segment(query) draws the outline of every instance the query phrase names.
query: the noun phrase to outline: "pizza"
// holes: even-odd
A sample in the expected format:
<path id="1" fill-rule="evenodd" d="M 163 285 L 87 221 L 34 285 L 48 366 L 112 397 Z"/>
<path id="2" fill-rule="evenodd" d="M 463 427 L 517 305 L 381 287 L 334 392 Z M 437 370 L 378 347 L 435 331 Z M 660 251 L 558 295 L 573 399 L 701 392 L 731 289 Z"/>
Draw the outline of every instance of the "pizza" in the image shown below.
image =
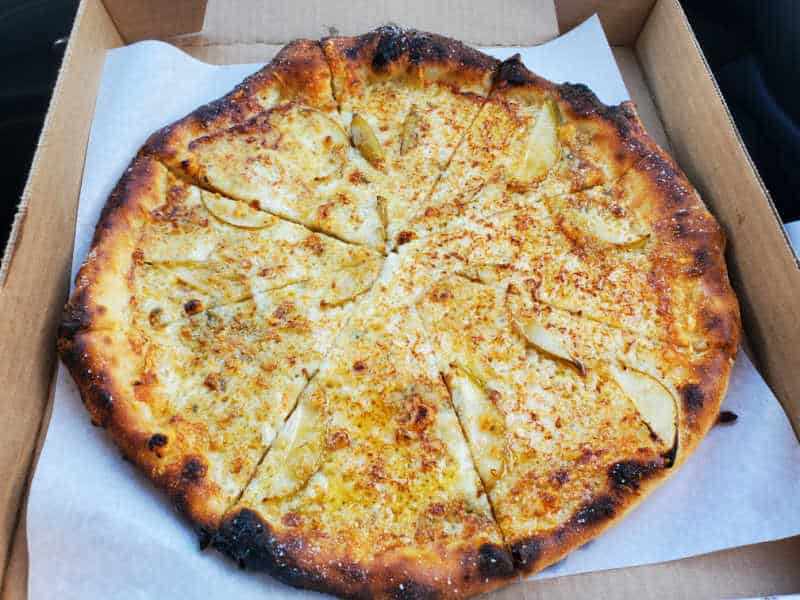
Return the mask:
<path id="1" fill-rule="evenodd" d="M 107 201 L 60 326 L 58 348 L 92 418 L 195 525 L 203 547 L 212 545 L 248 569 L 262 570 L 293 586 L 358 598 L 464 597 L 498 587 L 551 565 L 616 522 L 684 462 L 716 420 L 740 337 L 738 306 L 725 269 L 723 233 L 680 168 L 646 134 L 631 103 L 606 107 L 584 85 L 550 83 L 527 70 L 517 57 L 500 62 L 449 38 L 384 26 L 363 36 L 294 42 L 226 96 L 153 134 L 136 155 Z"/>

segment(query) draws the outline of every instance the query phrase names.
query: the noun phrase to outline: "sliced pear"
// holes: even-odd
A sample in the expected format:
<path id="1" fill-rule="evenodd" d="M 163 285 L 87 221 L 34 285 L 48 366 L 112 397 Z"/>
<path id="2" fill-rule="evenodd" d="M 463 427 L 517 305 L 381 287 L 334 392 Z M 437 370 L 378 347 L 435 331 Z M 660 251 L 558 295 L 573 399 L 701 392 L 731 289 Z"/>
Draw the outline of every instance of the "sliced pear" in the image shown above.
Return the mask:
<path id="1" fill-rule="evenodd" d="M 580 374 L 584 374 L 585 370 L 584 365 L 572 355 L 569 349 L 570 343 L 564 334 L 556 327 L 548 325 L 545 313 L 533 313 L 525 308 L 518 294 L 508 293 L 507 300 L 511 320 L 514 325 L 530 345 L 547 356 L 566 362 L 577 370 Z"/>
<path id="2" fill-rule="evenodd" d="M 400 155 L 404 155 L 419 144 L 419 134 L 422 123 L 422 118 L 415 104 L 409 111 L 404 120 L 402 127 Z"/>
<path id="3" fill-rule="evenodd" d="M 471 263 L 465 265 L 456 272 L 456 275 L 467 279 L 475 283 L 479 283 L 489 285 L 499 283 L 503 278 L 503 266 L 489 263 Z"/>
<path id="4" fill-rule="evenodd" d="M 381 196 L 377 196 L 376 201 L 376 207 L 383 231 L 384 242 L 388 241 L 388 228 L 389 224 L 388 209 L 388 204 L 386 199 Z"/>
<path id="5" fill-rule="evenodd" d="M 651 430 L 667 448 L 672 448 L 675 442 L 676 432 L 677 409 L 674 397 L 657 379 L 643 372 L 621 365 L 612 365 L 611 371 L 614 378 L 625 394 L 630 398 L 643 420 Z"/>
<path id="6" fill-rule="evenodd" d="M 339 124 L 321 111 L 295 104 L 287 104 L 263 113 L 242 125 L 213 135 L 199 138 L 190 145 L 189 173 L 230 197 L 248 201 L 257 200 L 265 207 L 278 214 L 290 214 L 299 194 L 316 182 L 326 180 L 338 173 L 344 164 L 349 141 L 345 132 Z"/>
<path id="7" fill-rule="evenodd" d="M 320 469 L 325 453 L 325 436 L 327 429 L 327 412 L 321 395 L 309 394 L 303 396 L 265 457 L 260 473 L 259 479 L 263 482 L 262 500 L 266 501 L 289 496 L 304 488 L 310 479 Z"/>
<path id="8" fill-rule="evenodd" d="M 546 202 L 550 210 L 562 218 L 562 226 L 573 229 L 574 233 L 579 235 L 586 234 L 606 244 L 621 247 L 637 247 L 643 245 L 649 238 L 649 232 L 634 217 L 628 214 L 620 207 L 610 204 L 604 197 L 585 194 L 574 196 L 559 196 L 548 198 Z"/>
<path id="9" fill-rule="evenodd" d="M 543 105 L 532 128 L 528 132 L 523 141 L 524 146 L 521 157 L 515 170 L 514 178 L 517 183 L 525 185 L 536 183 L 544 179 L 551 168 L 558 160 L 560 153 L 560 148 L 558 138 L 558 113 L 555 104 L 548 99 Z"/>
<path id="10" fill-rule="evenodd" d="M 456 367 L 447 378 L 448 385 L 453 403 L 460 419 L 477 465 L 478 472 L 487 490 L 491 490 L 498 479 L 502 476 L 506 462 L 507 447 L 505 421 L 502 413 L 490 396 L 491 392 L 486 390 L 483 386 L 463 369 Z"/>
<path id="11" fill-rule="evenodd" d="M 250 289 L 245 280 L 231 276 L 225 277 L 226 273 L 220 273 L 211 263 L 201 263 L 194 265 L 177 265 L 172 268 L 176 278 L 184 284 L 213 296 L 219 296 L 229 302 L 239 300 L 250 295 Z M 232 272 L 227 275 L 234 275 Z"/>
<path id="12" fill-rule="evenodd" d="M 383 263 L 382 258 L 373 258 L 363 263 L 352 266 L 332 274 L 327 287 L 321 295 L 320 306 L 325 307 L 333 307 L 343 305 L 354 300 L 369 290 L 379 276 Z"/>
<path id="13" fill-rule="evenodd" d="M 221 221 L 239 228 L 258 229 L 266 227 L 275 223 L 277 219 L 269 213 L 256 209 L 244 202 L 232 200 L 211 192 L 203 191 L 201 195 L 204 204 L 210 213 Z"/>
<path id="14" fill-rule="evenodd" d="M 380 168 L 385 157 L 385 152 L 368 121 L 357 113 L 353 115 L 351 126 L 351 131 L 352 143 L 373 167 Z"/>

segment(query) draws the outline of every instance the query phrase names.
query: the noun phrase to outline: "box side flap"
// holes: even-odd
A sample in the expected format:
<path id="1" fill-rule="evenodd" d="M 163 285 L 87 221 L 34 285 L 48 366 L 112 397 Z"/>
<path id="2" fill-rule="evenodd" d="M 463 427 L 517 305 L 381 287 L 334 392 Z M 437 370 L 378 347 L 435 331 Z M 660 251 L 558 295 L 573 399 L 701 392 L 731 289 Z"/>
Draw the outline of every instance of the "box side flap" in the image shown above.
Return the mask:
<path id="1" fill-rule="evenodd" d="M 6 274 L 0 292 L 0 338 L 0 355 L 7 358 L 0 362 L 0 407 L 0 493 L 0 569 L 4 569 L 37 436 L 47 404 L 55 351 L 55 329 L 67 292 L 76 210 L 86 143 L 106 50 L 123 42 L 100 0 L 85 0 L 79 8 L 35 156 L 4 262 Z"/>
<path id="2" fill-rule="evenodd" d="M 646 598 L 650 600 L 670 600 L 677 598 L 705 599 L 762 597 L 796 592 L 800 587 L 800 571 L 796 567 L 796 558 L 800 553 L 800 536 L 784 540 L 737 548 L 676 561 L 615 570 L 601 571 L 559 578 L 523 582 L 498 593 L 497 597 L 551 600 L 624 600 Z"/>
<path id="3" fill-rule="evenodd" d="M 211 64 L 218 64 L 265 63 L 271 60 L 282 48 L 284 44 L 252 43 L 223 43 L 201 42 L 201 36 L 180 36 L 166 40 L 198 60 Z"/>
<path id="4" fill-rule="evenodd" d="M 0 581 L 0 600 L 23 600 L 27 597 L 28 583 L 28 547 L 27 543 L 26 518 L 31 481 L 47 434 L 47 428 L 53 408 L 53 400 L 56 384 L 56 378 L 52 377 L 45 410 L 41 420 L 42 425 L 39 431 L 32 454 L 30 465 L 24 487 L 23 497 L 20 503 L 17 522 L 7 557 L 7 563 L 4 575 Z"/>
<path id="5" fill-rule="evenodd" d="M 674 154 L 728 234 L 728 260 L 732 279 L 741 303 L 744 324 L 760 369 L 788 413 L 796 432 L 800 432 L 800 370 L 797 363 L 800 334 L 800 269 L 773 204 L 745 148 L 684 14 L 677 0 L 658 0 L 636 44 L 636 51 L 670 138 Z"/>
<path id="6" fill-rule="evenodd" d="M 108 13 L 111 17 L 124 41 L 130 43 L 144 39 L 164 39 L 170 36 L 200 31 L 203 26 L 207 0 L 135 0 L 103 0 Z"/>
<path id="7" fill-rule="evenodd" d="M 533 0 L 498 3 L 475 0 L 465 0 L 458 2 L 431 2 L 427 0 L 351 0 L 344 10 L 340 3 L 323 0 L 296 0 L 292 2 L 257 3 L 247 0 L 218 1 L 210 0 L 208 7 L 203 31 L 180 45 L 263 44 L 282 45 L 296 38 L 317 38 L 333 35 L 353 35 L 363 33 L 379 25 L 390 23 L 440 33 L 477 46 L 500 45 L 533 45 L 553 38 L 558 34 L 558 30 L 553 0 Z"/>
<path id="8" fill-rule="evenodd" d="M 597 13 L 611 45 L 628 46 L 633 44 L 656 0 L 555 0 L 559 29 L 562 33 L 568 31 L 581 23 L 587 18 Z"/>

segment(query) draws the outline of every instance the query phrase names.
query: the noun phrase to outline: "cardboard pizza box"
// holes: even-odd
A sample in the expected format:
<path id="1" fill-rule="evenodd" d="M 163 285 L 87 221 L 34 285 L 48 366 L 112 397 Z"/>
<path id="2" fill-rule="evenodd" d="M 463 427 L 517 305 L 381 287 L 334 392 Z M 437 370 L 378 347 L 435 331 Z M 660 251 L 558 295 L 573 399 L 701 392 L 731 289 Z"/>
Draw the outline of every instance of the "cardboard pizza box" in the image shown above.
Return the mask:
<path id="1" fill-rule="evenodd" d="M 800 425 L 800 269 L 771 200 L 750 159 L 677 0 L 462 0 L 455 2 L 364 0 L 294 0 L 287 2 L 176 0 L 82 0 L 80 5 L 17 218 L 0 270 L 0 475 L 0 600 L 27 597 L 27 552 L 24 523 L 26 490 L 48 421 L 55 362 L 54 332 L 68 289 L 76 210 L 88 135 L 106 50 L 143 39 L 162 39 L 209 63 L 263 62 L 269 60 L 283 44 L 294 38 L 361 33 L 387 21 L 441 33 L 477 46 L 537 44 L 564 33 L 595 12 L 599 14 L 628 87 L 648 129 L 677 159 L 729 235 L 728 265 L 740 300 L 747 338 L 756 364 L 782 403 L 797 433 Z M 517 584 L 494 593 L 497 598 L 706 598 L 760 596 L 800 591 L 800 536 L 666 563 Z M 143 80 L 142 94 L 165 93 L 169 90 L 149 90 Z"/>

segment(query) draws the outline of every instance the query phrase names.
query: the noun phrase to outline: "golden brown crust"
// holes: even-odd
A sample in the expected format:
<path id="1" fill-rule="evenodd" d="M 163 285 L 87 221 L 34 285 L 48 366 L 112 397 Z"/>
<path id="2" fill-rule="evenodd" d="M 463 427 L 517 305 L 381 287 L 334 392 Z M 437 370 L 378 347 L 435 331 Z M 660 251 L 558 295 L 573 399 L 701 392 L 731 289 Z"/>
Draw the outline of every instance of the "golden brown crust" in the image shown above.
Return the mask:
<path id="1" fill-rule="evenodd" d="M 618 521 L 683 462 L 715 422 L 738 346 L 741 327 L 737 300 L 730 286 L 724 258 L 724 234 L 680 169 L 646 134 L 630 102 L 612 108 L 601 103 L 587 87 L 573 84 L 555 85 L 529 72 L 516 57 L 501 63 L 454 40 L 423 32 L 384 26 L 363 36 L 295 41 L 284 48 L 271 63 L 226 95 L 152 135 L 112 192 L 97 225 L 91 251 L 79 273 L 59 330 L 58 351 L 76 382 L 94 424 L 106 428 L 123 453 L 172 498 L 215 546 L 247 568 L 267 571 L 287 584 L 350 597 L 413 598 L 469 596 L 502 585 L 519 573 L 529 573 L 553 564 Z M 657 240 L 652 249 L 652 284 L 690 288 L 702 347 L 690 347 L 691 374 L 681 389 L 677 448 L 657 462 L 621 461 L 608 468 L 608 484 L 559 528 L 522 539 L 508 539 L 508 549 L 486 544 L 477 549 L 468 544 L 435 562 L 438 570 L 399 555 L 380 557 L 366 566 L 343 562 L 339 556 L 322 556 L 309 552 L 304 540 L 274 531 L 254 511 L 220 506 L 214 485 L 206 477 L 208 465 L 171 425 L 158 425 L 137 395 L 120 383 L 120 372 L 133 371 L 142 360 L 136 338 L 114 330 L 130 304 L 126 289 L 115 287 L 122 274 L 130 272 L 143 212 L 154 208 L 147 203 L 165 183 L 166 167 L 181 172 L 190 141 L 245 123 L 254 116 L 286 102 L 299 102 L 329 113 L 336 110 L 331 73 L 343 75 L 334 85 L 359 85 L 368 80 L 394 79 L 402 86 L 434 81 L 449 84 L 460 93 L 490 93 L 499 99 L 551 98 L 571 121 L 590 130 L 596 147 L 611 163 L 610 171 L 627 193 L 634 189 Z M 677 333 L 668 341 L 682 347 Z"/>
<path id="2" fill-rule="evenodd" d="M 158 162 L 146 156 L 139 156 L 132 162 L 110 196 L 95 230 L 92 248 L 77 276 L 75 288 L 65 308 L 58 333 L 57 350 L 76 383 L 94 425 L 104 427 L 126 457 L 169 494 L 177 508 L 188 515 L 201 531 L 214 530 L 226 507 L 214 503 L 214 485 L 205 479 L 207 467 L 202 457 L 194 455 L 191 446 L 186 447 L 175 429 L 157 424 L 120 375 L 129 371 L 134 378 L 143 360 L 140 339 L 118 330 L 129 302 L 128 288 L 114 289 L 131 267 L 139 232 L 139 221 L 163 182 L 166 172 Z"/>
<path id="3" fill-rule="evenodd" d="M 352 598 L 418 599 L 448 597 L 466 597 L 490 590 L 506 583 L 516 576 L 507 550 L 486 542 L 476 550 L 466 543 L 464 549 L 450 550 L 446 556 L 437 555 L 435 560 L 412 559 L 399 553 L 391 553 L 378 557 L 367 567 L 343 560 L 341 556 L 327 556 L 311 551 L 302 538 L 276 533 L 253 511 L 245 508 L 237 510 L 228 515 L 211 542 L 215 547 L 235 560 L 244 568 L 267 572 L 289 585 Z M 420 555 L 425 556 L 425 548 L 420 548 Z"/>
<path id="4" fill-rule="evenodd" d="M 182 119 L 152 134 L 143 147 L 142 152 L 156 156 L 171 168 L 178 168 L 190 141 L 199 137 L 217 132 L 242 123 L 263 111 L 288 101 L 298 102 L 326 112 L 336 111 L 336 107 L 330 87 L 330 72 L 319 42 L 308 40 L 296 40 L 283 48 L 268 65 L 246 79 L 227 95 L 197 109 Z"/>
<path id="5" fill-rule="evenodd" d="M 491 96 L 506 99 L 541 99 L 546 97 L 554 100 L 562 114 L 579 127 L 586 127 L 592 134 L 592 144 L 602 150 L 604 155 L 611 161 L 613 176 L 620 176 L 650 150 L 654 145 L 637 116 L 632 102 L 624 102 L 617 106 L 604 105 L 589 88 L 582 84 L 555 84 L 531 72 L 522 63 L 518 54 L 505 61 L 498 67 Z"/>
<path id="6" fill-rule="evenodd" d="M 207 465 L 203 457 L 193 454 L 190 447 L 185 447 L 180 435 L 171 426 L 159 425 L 148 418 L 146 409 L 120 381 L 119 372 L 131 364 L 137 364 L 139 360 L 127 337 L 110 331 L 95 331 L 59 337 L 58 351 L 76 383 L 94 425 L 105 428 L 124 456 L 168 494 L 177 510 L 189 517 L 202 536 L 216 529 L 226 507 L 215 502 L 217 487 L 206 479 Z"/>
<path id="7" fill-rule="evenodd" d="M 469 91 L 488 90 L 493 75 L 498 65 L 498 61 L 455 40 L 431 33 L 388 25 L 360 36 L 327 38 L 322 41 L 323 49 L 334 73 L 347 73 L 349 78 L 339 83 L 347 86 L 378 79 L 391 79 L 413 83 L 436 81 L 442 83 L 453 83 L 460 90 Z"/>

